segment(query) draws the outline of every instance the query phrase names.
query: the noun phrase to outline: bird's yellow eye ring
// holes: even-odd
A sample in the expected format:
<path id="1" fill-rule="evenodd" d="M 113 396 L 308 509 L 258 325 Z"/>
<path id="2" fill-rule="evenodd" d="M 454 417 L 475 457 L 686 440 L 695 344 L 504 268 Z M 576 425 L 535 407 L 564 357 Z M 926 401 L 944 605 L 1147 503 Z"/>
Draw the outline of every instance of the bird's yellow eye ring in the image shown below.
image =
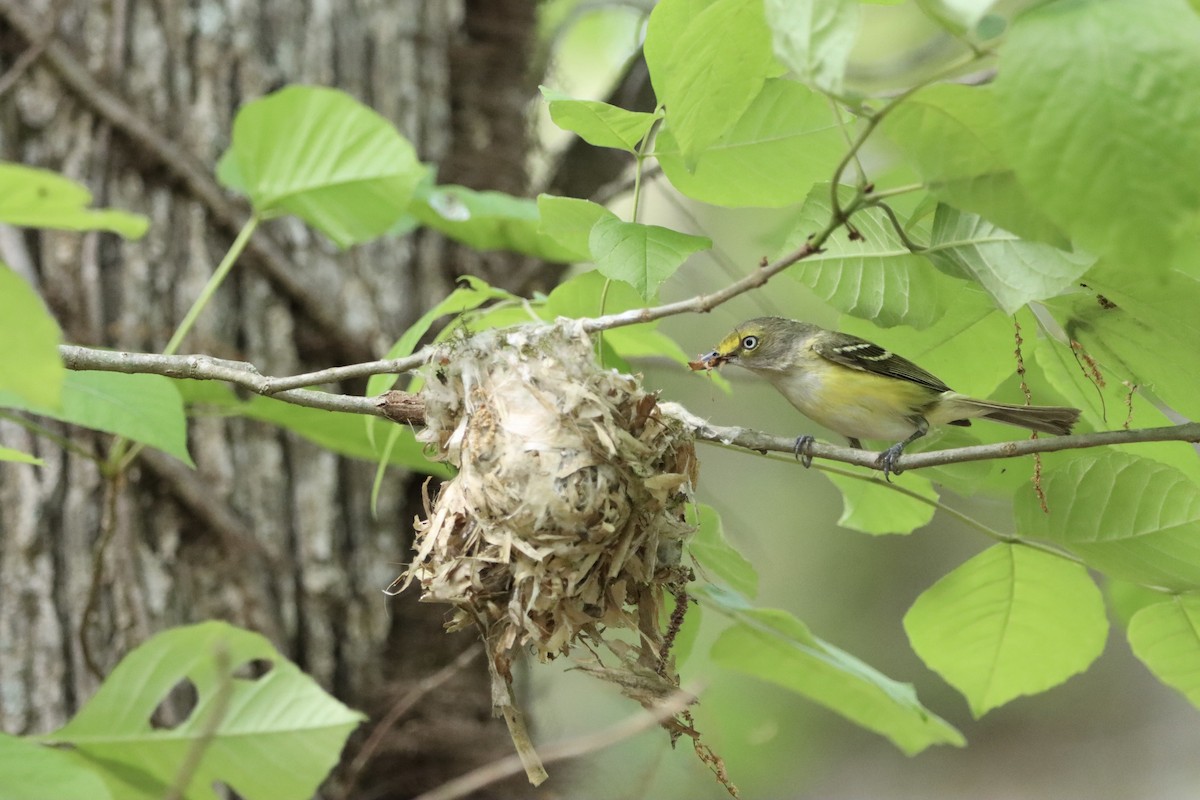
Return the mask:
<path id="1" fill-rule="evenodd" d="M 759 344 L 759 337 L 752 335 L 747 335 L 741 341 L 741 345 L 744 350 L 754 350 Z"/>

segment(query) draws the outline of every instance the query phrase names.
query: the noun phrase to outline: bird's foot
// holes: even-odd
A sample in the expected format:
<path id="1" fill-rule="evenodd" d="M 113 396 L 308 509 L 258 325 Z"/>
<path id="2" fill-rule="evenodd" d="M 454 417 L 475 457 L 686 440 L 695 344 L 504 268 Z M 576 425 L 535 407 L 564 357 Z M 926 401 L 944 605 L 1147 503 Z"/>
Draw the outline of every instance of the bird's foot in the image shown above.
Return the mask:
<path id="1" fill-rule="evenodd" d="M 903 470 L 895 464 L 903 452 L 904 443 L 898 443 L 888 448 L 880 454 L 877 464 L 882 470 L 886 481 L 890 482 L 890 475 L 900 475 Z"/>
<path id="2" fill-rule="evenodd" d="M 813 457 L 811 451 L 811 446 L 815 441 L 815 437 L 811 435 L 802 435 L 796 439 L 793 450 L 795 456 L 802 464 L 806 468 L 810 467 L 812 462 Z"/>

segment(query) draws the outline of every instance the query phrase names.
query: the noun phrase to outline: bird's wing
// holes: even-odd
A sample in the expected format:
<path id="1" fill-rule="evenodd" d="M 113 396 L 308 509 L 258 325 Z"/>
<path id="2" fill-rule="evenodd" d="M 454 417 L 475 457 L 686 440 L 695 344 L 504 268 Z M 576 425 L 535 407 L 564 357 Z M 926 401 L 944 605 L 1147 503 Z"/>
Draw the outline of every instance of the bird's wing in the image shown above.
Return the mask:
<path id="1" fill-rule="evenodd" d="M 939 392 L 952 391 L 940 379 L 904 358 L 861 338 L 841 332 L 832 332 L 827 336 L 813 344 L 814 352 L 829 360 L 852 368 L 922 385 Z"/>

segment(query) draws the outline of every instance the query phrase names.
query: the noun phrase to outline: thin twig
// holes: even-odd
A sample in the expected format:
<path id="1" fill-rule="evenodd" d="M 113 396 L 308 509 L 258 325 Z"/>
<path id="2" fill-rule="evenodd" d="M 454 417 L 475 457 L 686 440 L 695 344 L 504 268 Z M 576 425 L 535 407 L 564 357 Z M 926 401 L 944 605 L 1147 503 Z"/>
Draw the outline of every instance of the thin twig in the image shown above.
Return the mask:
<path id="1" fill-rule="evenodd" d="M 103 679 L 104 673 L 92 650 L 88 636 L 91 625 L 99 607 L 101 589 L 104 579 L 105 554 L 116 533 L 116 506 L 125 476 L 118 474 L 110 474 L 105 476 L 105 488 L 99 538 L 94 548 L 91 580 L 78 630 L 78 638 L 84 662 L 89 672 L 99 680 Z"/>
<path id="2" fill-rule="evenodd" d="M 482 643 L 476 642 L 463 651 L 452 661 L 433 674 L 421 680 L 402 695 L 383 718 L 376 724 L 347 769 L 341 800 L 349 800 L 362 771 L 378 749 L 387 733 L 426 696 L 437 689 L 465 668 L 483 652 Z"/>
<path id="3" fill-rule="evenodd" d="M 48 22 L 44 27 L 44 33 L 35 40 L 30 38 L 28 47 L 13 63 L 9 70 L 0 77 L 0 98 L 10 91 L 25 72 L 36 63 L 57 33 L 58 21 L 66 0 L 56 0 L 50 9 Z"/>
<path id="4" fill-rule="evenodd" d="M 685 690 L 674 693 L 651 712 L 641 711 L 608 728 L 544 747 L 540 751 L 544 764 L 579 757 L 608 748 L 655 726 L 683 711 L 695 700 L 695 692 Z M 517 755 L 511 755 L 483 766 L 418 796 L 415 800 L 456 800 L 492 784 L 523 772 L 524 768 Z"/>

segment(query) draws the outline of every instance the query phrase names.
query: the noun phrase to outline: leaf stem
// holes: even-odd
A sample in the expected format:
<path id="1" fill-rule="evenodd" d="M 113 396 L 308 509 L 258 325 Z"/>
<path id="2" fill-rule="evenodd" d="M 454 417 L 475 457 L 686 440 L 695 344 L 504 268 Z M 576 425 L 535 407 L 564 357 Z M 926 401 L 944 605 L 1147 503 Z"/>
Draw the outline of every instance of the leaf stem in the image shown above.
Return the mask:
<path id="1" fill-rule="evenodd" d="M 173 355 L 177 353 L 184 339 L 191 330 L 200 314 L 210 301 L 231 270 L 234 264 L 245 248 L 251 236 L 261 222 L 258 214 L 252 214 L 240 231 L 230 248 L 205 286 L 186 314 L 164 349 L 163 355 Z"/>

